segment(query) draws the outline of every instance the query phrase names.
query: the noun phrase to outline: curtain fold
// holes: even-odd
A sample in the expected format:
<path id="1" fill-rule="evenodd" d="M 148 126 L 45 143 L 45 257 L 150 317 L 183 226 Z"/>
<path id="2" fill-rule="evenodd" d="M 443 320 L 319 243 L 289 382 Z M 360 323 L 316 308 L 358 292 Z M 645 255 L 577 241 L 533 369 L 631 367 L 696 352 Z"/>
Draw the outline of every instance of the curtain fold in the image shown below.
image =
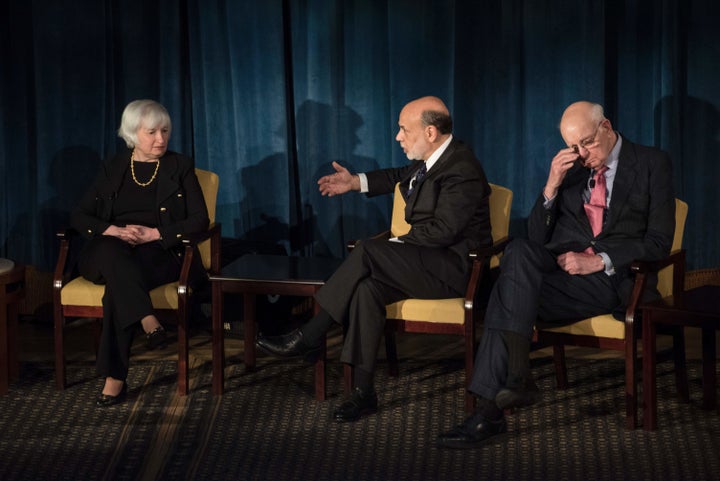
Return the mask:
<path id="1" fill-rule="evenodd" d="M 69 212 L 92 180 L 102 158 L 124 147 L 115 134 L 123 107 L 132 99 L 155 98 L 167 107 L 174 122 L 170 148 L 194 156 L 198 167 L 217 171 L 221 179 L 217 213 L 226 237 L 284 246 L 290 254 L 342 257 L 346 241 L 382 231 L 388 223 L 390 200 L 353 194 L 331 198 L 321 198 L 315 181 L 337 161 L 354 172 L 401 165 L 408 161 L 395 141 L 398 112 L 407 101 L 422 95 L 435 94 L 446 100 L 455 120 L 455 135 L 473 147 L 491 180 L 514 190 L 512 235 L 525 235 L 525 218 L 545 181 L 550 160 L 563 144 L 556 127 L 563 108 L 572 101 L 586 99 L 602 103 L 615 128 L 631 140 L 669 150 L 674 162 L 677 195 L 690 204 L 685 240 L 689 269 L 720 266 L 720 244 L 713 228 L 713 207 L 720 205 L 717 153 L 720 142 L 720 32 L 720 3 L 712 0 L 609 0 L 605 2 L 539 1 L 326 0 L 210 1 L 79 0 L 70 4 L 49 0 L 8 0 L 0 10 L 0 187 L 0 255 L 51 270 L 56 256 L 55 231 L 67 225 Z"/>

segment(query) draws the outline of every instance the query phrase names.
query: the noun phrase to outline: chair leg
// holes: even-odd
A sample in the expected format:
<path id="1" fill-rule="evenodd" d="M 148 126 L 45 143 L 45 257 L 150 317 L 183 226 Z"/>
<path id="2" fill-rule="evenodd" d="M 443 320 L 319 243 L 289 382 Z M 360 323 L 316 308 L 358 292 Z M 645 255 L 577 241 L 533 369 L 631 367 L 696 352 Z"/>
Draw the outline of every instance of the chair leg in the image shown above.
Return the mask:
<path id="1" fill-rule="evenodd" d="M 55 364 L 56 390 L 64 390 L 66 385 L 66 371 L 64 349 L 64 329 L 65 321 L 61 306 L 56 305 L 54 309 L 54 336 L 55 358 Z"/>
<path id="2" fill-rule="evenodd" d="M 675 371 L 676 387 L 680 401 L 688 404 L 689 400 L 689 388 L 686 363 L 685 343 L 684 328 L 681 326 L 673 331 L 673 356 Z"/>
<path id="3" fill-rule="evenodd" d="M 467 413 L 471 413 L 475 410 L 476 402 L 476 397 L 468 390 L 474 370 L 475 341 L 474 330 L 474 323 L 471 322 L 464 336 L 465 346 L 465 409 Z"/>
<path id="4" fill-rule="evenodd" d="M 717 397 L 716 390 L 716 367 L 717 352 L 715 334 L 715 329 L 702 327 L 702 358 L 703 372 L 702 376 L 703 394 L 703 409 L 714 410 L 716 406 Z"/>
<path id="5" fill-rule="evenodd" d="M 102 333 L 102 319 L 98 318 L 92 320 L 93 339 L 94 343 L 94 351 L 97 358 L 97 356 L 99 351 L 99 347 Z"/>
<path id="6" fill-rule="evenodd" d="M 398 377 L 399 373 L 396 340 L 396 336 L 394 328 L 389 323 L 386 327 L 385 334 L 386 356 L 388 364 L 389 376 L 394 377 Z"/>
<path id="7" fill-rule="evenodd" d="M 465 375 L 466 380 L 465 383 L 466 387 L 465 392 L 465 403 L 464 401 L 465 410 L 468 414 L 474 412 L 476 405 L 476 398 L 468 389 L 473 370 L 472 366 L 468 367 L 466 364 Z"/>
<path id="8" fill-rule="evenodd" d="M 568 380 L 564 345 L 560 344 L 555 344 L 553 347 L 553 357 L 556 375 L 557 389 L 568 389 Z"/>
<path id="9" fill-rule="evenodd" d="M 188 324 L 186 307 L 178 310 L 178 327 L 177 331 L 178 343 L 178 386 L 177 391 L 179 395 L 184 396 L 188 394 L 189 388 L 189 358 L 188 335 L 187 328 Z"/>
<path id="10" fill-rule="evenodd" d="M 343 377 L 344 391 L 347 396 L 351 395 L 353 384 L 353 370 L 351 365 L 347 364 L 343 364 Z"/>
<path id="11" fill-rule="evenodd" d="M 636 374 L 638 370 L 637 341 L 633 338 L 630 340 L 626 340 L 625 355 L 625 371 L 626 384 L 625 388 L 626 394 L 626 428 L 629 430 L 635 430 L 637 422 L 637 378 Z"/>

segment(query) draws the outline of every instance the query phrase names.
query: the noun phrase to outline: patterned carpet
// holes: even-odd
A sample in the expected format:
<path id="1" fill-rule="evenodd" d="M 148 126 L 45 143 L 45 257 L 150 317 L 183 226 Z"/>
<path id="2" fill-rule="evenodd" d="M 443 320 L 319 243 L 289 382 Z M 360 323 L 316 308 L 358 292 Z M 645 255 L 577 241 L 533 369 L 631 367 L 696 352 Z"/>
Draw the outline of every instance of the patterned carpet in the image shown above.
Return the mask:
<path id="1" fill-rule="evenodd" d="M 623 365 L 617 360 L 569 361 L 571 389 L 556 391 L 551 360 L 537 359 L 532 369 L 543 392 L 543 402 L 508 416 L 509 433 L 491 444 L 469 451 L 445 451 L 433 446 L 436 436 L 464 419 L 461 364 L 456 361 L 402 362 L 400 378 L 388 378 L 381 366 L 377 383 L 381 405 L 379 413 L 352 424 L 335 424 L 329 417 L 339 399 L 341 368 L 336 362 L 329 365 L 328 384 L 332 398 L 325 402 L 314 401 L 312 368 L 305 364 L 263 359 L 256 373 L 246 374 L 237 359 L 230 359 L 225 396 L 211 396 L 209 362 L 193 367 L 191 396 L 175 396 L 176 365 L 169 361 L 140 361 L 133 364 L 129 380 L 130 394 L 128 403 L 103 410 L 94 408 L 91 401 L 100 387 L 91 364 L 69 364 L 70 387 L 64 392 L 54 391 L 52 365 L 24 364 L 21 382 L 13 385 L 9 394 L 0 399 L 0 480 L 192 479 L 243 480 L 469 480 L 701 480 L 720 479 L 720 417 L 717 411 L 702 411 L 699 364 L 690 363 L 691 404 L 680 404 L 675 400 L 671 367 L 667 362 L 658 366 L 659 430 L 653 433 L 624 430 Z"/>

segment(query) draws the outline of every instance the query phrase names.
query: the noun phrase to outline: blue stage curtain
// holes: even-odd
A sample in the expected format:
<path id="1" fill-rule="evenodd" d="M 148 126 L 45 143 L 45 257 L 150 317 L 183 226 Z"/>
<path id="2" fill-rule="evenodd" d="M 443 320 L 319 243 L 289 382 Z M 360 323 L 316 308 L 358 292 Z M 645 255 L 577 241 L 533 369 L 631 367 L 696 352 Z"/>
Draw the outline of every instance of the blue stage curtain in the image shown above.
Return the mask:
<path id="1" fill-rule="evenodd" d="M 67 225 L 68 214 L 91 181 L 101 159 L 124 147 L 115 134 L 123 107 L 134 98 L 154 98 L 167 106 L 174 122 L 170 148 L 194 156 L 198 167 L 215 171 L 222 177 L 217 212 L 225 236 L 283 245 L 288 252 L 301 255 L 344 256 L 346 240 L 368 236 L 387 227 L 391 203 L 389 197 L 371 198 L 355 194 L 323 199 L 317 191 L 316 178 L 331 171 L 333 159 L 355 172 L 406 164 L 407 160 L 395 141 L 398 113 L 406 101 L 427 94 L 442 96 L 453 113 L 456 136 L 472 146 L 491 180 L 514 190 L 512 235 L 524 236 L 526 215 L 545 182 L 550 160 L 563 144 L 556 127 L 563 108 L 572 101 L 586 99 L 602 103 L 613 126 L 629 139 L 669 150 L 674 160 L 677 195 L 690 204 L 685 240 L 689 268 L 720 267 L 720 243 L 715 233 L 713 208 L 719 207 L 720 88 L 720 3 L 713 0 L 616 0 L 581 2 L 570 0 L 458 0 L 439 3 L 431 0 L 172 0 L 78 0 L 73 2 L 8 0 L 0 10 L 0 174 L 0 255 L 51 270 L 56 254 L 55 231 Z"/>

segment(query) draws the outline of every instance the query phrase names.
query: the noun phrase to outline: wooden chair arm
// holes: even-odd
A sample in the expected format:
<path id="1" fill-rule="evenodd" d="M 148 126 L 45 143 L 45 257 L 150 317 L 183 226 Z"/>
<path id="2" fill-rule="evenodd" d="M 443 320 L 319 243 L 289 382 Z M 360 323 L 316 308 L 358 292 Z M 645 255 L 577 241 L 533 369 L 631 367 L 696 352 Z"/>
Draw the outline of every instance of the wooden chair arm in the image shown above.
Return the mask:
<path id="1" fill-rule="evenodd" d="M 634 273 L 646 273 L 657 272 L 663 268 L 672 265 L 680 265 L 680 263 L 684 264 L 685 260 L 685 250 L 681 249 L 672 253 L 667 257 L 663 259 L 654 261 L 635 260 L 631 265 L 631 271 Z"/>
<path id="2" fill-rule="evenodd" d="M 483 270 L 484 266 L 492 256 L 501 254 L 511 239 L 510 237 L 506 237 L 499 240 L 489 247 L 478 249 L 474 249 L 469 252 L 468 256 L 472 261 L 472 268 L 466 291 L 464 304 L 466 309 L 472 308 L 479 285 L 482 278 Z"/>
<path id="3" fill-rule="evenodd" d="M 489 257 L 474 257 L 472 263 L 472 267 L 465 295 L 464 305 L 465 309 L 472 309 L 475 298 L 475 295 L 483 273 L 483 266 Z"/>
<path id="4" fill-rule="evenodd" d="M 53 276 L 53 289 L 59 291 L 65 283 L 68 275 L 67 271 L 67 264 L 69 256 L 71 241 L 79 236 L 79 232 L 72 228 L 68 228 L 55 233 L 60 242 L 57 260 Z"/>
<path id="5" fill-rule="evenodd" d="M 206 231 L 184 235 L 182 242 L 185 245 L 195 246 L 204 241 L 219 233 L 221 227 L 219 223 L 212 223 Z"/>
<path id="6" fill-rule="evenodd" d="M 221 223 L 212 223 L 206 231 L 185 236 L 182 241 L 184 249 L 183 263 L 181 267 L 180 277 L 178 281 L 178 291 L 179 295 L 185 294 L 189 291 L 190 275 L 191 268 L 196 251 L 195 247 L 200 243 L 209 239 L 211 243 L 210 249 L 211 261 L 210 272 L 216 274 L 220 272 L 221 246 Z"/>
<path id="7" fill-rule="evenodd" d="M 468 255 L 471 259 L 480 258 L 488 258 L 502 253 L 508 244 L 512 239 L 511 237 L 505 237 L 500 239 L 491 246 L 486 248 L 474 249 L 469 251 Z"/>
<path id="8" fill-rule="evenodd" d="M 673 293 L 681 292 L 684 288 L 685 264 L 685 250 L 681 249 L 672 253 L 667 257 L 663 259 L 655 261 L 634 261 L 631 265 L 631 270 L 635 275 L 635 282 L 632 292 L 625 314 L 625 320 L 626 324 L 633 324 L 636 316 L 639 312 L 639 308 L 642 301 L 642 295 L 645 289 L 648 275 L 656 273 L 663 268 L 672 265 L 673 267 Z"/>
<path id="9" fill-rule="evenodd" d="M 390 230 L 387 230 L 382 232 L 371 237 L 369 238 L 374 239 L 384 239 L 382 238 L 389 239 L 390 237 Z M 352 251 L 361 241 L 362 240 L 352 240 L 348 241 L 347 246 L 346 246 L 348 251 Z"/>

